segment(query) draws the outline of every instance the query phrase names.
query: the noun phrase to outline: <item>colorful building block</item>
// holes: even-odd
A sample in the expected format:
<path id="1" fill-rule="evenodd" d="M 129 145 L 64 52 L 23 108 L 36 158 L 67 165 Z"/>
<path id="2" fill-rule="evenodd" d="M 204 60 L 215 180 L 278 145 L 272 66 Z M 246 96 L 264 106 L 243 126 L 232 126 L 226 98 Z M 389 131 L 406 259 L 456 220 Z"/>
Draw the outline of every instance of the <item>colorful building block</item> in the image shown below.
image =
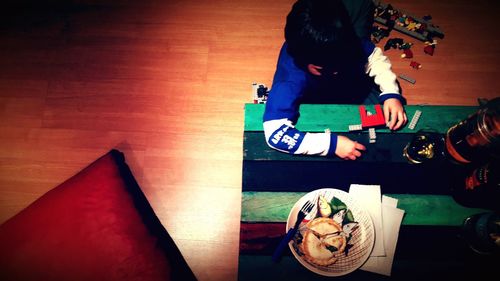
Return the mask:
<path id="1" fill-rule="evenodd" d="M 374 106 L 375 108 L 376 113 L 369 116 L 366 110 L 365 106 L 361 105 L 360 107 L 359 105 L 359 109 L 361 120 L 361 124 L 363 128 L 367 128 L 380 126 L 385 125 L 385 120 L 381 106 L 378 104 Z"/>

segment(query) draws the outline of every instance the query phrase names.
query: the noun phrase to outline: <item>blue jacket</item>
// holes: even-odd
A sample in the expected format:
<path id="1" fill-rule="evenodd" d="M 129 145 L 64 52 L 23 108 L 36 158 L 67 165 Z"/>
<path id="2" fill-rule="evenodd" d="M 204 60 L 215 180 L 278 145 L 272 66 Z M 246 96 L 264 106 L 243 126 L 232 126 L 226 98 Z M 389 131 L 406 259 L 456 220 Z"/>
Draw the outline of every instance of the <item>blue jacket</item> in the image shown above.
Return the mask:
<path id="1" fill-rule="evenodd" d="M 265 113 L 263 117 L 266 140 L 270 147 L 286 153 L 303 154 L 310 154 L 326 156 L 333 156 L 336 148 L 337 135 L 329 133 L 315 134 L 298 131 L 295 127 L 300 115 L 299 108 L 301 103 L 314 103 L 307 100 L 317 101 L 316 96 L 332 100 L 335 102 L 326 102 L 318 100 L 322 103 L 361 103 L 361 100 L 355 98 L 363 98 L 363 94 L 367 95 L 374 82 L 380 86 L 379 102 L 383 103 L 387 98 L 401 98 L 396 81 L 396 76 L 391 70 L 391 65 L 388 59 L 383 55 L 381 50 L 368 40 L 362 40 L 362 47 L 366 56 L 366 65 L 354 65 L 347 71 L 348 75 L 338 74 L 339 77 L 319 78 L 298 67 L 287 51 L 287 45 L 285 41 L 281 49 L 273 82 L 266 105 Z"/>

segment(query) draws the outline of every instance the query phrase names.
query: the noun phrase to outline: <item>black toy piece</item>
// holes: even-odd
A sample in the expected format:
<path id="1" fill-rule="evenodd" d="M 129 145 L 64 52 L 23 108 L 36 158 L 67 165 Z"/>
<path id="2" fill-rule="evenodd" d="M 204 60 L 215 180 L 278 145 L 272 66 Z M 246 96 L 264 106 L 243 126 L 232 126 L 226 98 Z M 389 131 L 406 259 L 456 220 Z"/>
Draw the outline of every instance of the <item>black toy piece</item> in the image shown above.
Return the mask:
<path id="1" fill-rule="evenodd" d="M 388 37 L 390 33 L 390 29 L 388 28 L 383 28 L 379 26 L 374 25 L 372 28 L 372 32 L 371 33 L 372 37 L 372 41 L 375 43 L 379 43 L 383 38 Z"/>
<path id="2" fill-rule="evenodd" d="M 401 38 L 389 38 L 384 46 L 384 51 L 386 51 L 392 48 L 394 49 L 398 48 L 399 49 L 404 43 L 403 39 Z"/>

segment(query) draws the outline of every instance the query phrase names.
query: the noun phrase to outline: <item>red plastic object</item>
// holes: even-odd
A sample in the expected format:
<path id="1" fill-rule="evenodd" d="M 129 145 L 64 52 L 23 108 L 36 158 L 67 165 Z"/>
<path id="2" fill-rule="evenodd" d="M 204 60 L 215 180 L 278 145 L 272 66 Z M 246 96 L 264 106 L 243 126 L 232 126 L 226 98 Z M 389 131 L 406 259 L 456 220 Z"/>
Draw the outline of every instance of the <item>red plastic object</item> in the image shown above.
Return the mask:
<path id="1" fill-rule="evenodd" d="M 415 61 L 411 61 L 410 65 L 412 68 L 419 69 L 422 67 L 421 64 Z"/>
<path id="2" fill-rule="evenodd" d="M 361 105 L 360 107 L 359 105 L 359 110 L 361 119 L 361 123 L 363 128 L 377 127 L 378 126 L 385 125 L 385 119 L 380 105 L 376 105 L 374 106 L 375 108 L 376 114 L 368 116 L 367 113 L 365 106 Z"/>
<path id="3" fill-rule="evenodd" d="M 432 45 L 426 45 L 428 46 L 424 47 L 424 53 L 425 53 L 429 55 L 433 56 L 434 52 L 434 48 L 436 48 Z"/>
<path id="4" fill-rule="evenodd" d="M 413 58 L 413 52 L 409 49 L 405 49 L 404 51 L 403 49 L 403 54 L 400 56 L 403 58 Z"/>

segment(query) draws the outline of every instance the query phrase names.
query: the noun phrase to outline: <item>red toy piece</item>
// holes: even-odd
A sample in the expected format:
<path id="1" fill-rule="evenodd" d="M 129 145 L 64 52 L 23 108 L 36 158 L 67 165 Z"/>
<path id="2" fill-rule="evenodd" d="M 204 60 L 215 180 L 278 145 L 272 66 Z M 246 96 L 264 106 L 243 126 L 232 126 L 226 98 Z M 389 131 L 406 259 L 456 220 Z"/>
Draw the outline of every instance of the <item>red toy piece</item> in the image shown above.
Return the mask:
<path id="1" fill-rule="evenodd" d="M 413 52 L 409 49 L 404 49 L 403 51 L 403 55 L 402 53 L 401 58 L 413 58 Z"/>
<path id="2" fill-rule="evenodd" d="M 376 113 L 377 114 L 372 115 L 368 115 L 366 109 L 363 105 L 359 106 L 359 110 L 361 119 L 361 124 L 363 128 L 367 128 L 380 126 L 385 125 L 385 120 L 381 106 L 378 104 L 374 106 Z"/>
<path id="3" fill-rule="evenodd" d="M 411 61 L 410 66 L 415 69 L 419 69 L 423 66 L 421 64 L 415 61 Z"/>
<path id="4" fill-rule="evenodd" d="M 434 54 L 434 50 L 437 44 L 437 42 L 438 41 L 434 40 L 431 42 L 428 41 L 423 43 L 427 46 L 424 47 L 424 53 L 425 53 L 432 56 Z"/>
<path id="5" fill-rule="evenodd" d="M 432 56 L 434 53 L 434 49 L 435 49 L 434 45 L 429 45 L 425 47 L 424 48 L 424 53 L 425 53 Z"/>

